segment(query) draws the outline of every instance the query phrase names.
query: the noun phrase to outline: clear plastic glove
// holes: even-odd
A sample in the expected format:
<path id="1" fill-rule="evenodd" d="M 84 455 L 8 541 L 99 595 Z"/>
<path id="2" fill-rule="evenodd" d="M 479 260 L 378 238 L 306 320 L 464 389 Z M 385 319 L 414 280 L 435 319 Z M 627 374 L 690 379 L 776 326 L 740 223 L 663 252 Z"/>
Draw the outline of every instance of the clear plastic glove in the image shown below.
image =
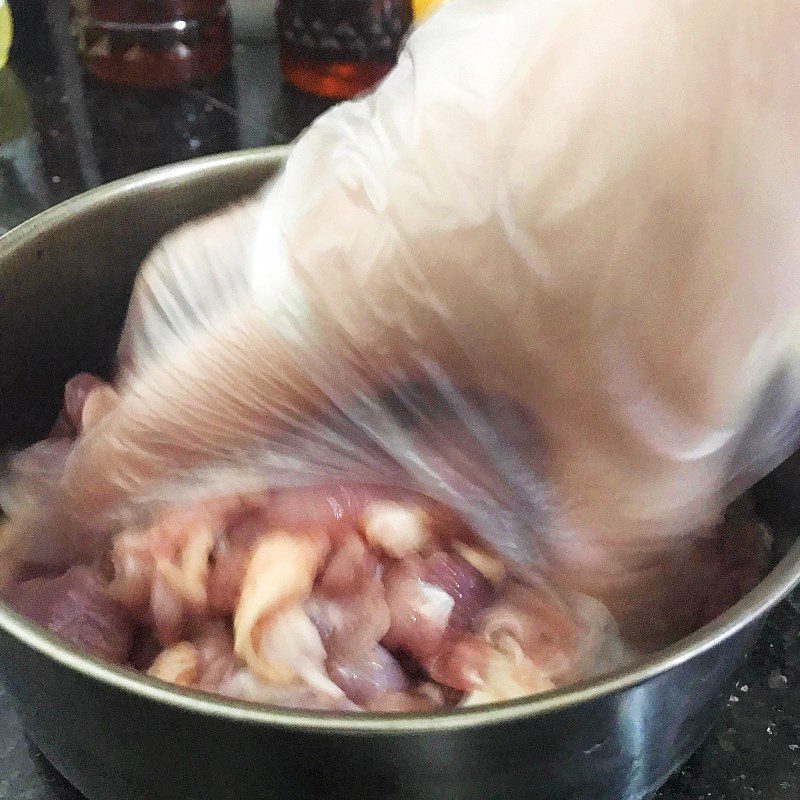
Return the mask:
<path id="1" fill-rule="evenodd" d="M 800 308 L 800 13 L 786 0 L 454 0 L 413 34 L 397 68 L 374 94 L 324 114 L 297 142 L 281 177 L 256 200 L 165 239 L 141 270 L 120 352 L 119 404 L 81 438 L 45 507 L 68 548 L 88 548 L 117 522 L 166 502 L 253 488 L 346 482 L 393 484 L 419 490 L 453 507 L 505 556 L 548 569 L 597 594 L 623 592 L 664 574 L 659 559 L 717 520 L 729 497 L 781 460 L 796 444 L 797 313 Z"/>

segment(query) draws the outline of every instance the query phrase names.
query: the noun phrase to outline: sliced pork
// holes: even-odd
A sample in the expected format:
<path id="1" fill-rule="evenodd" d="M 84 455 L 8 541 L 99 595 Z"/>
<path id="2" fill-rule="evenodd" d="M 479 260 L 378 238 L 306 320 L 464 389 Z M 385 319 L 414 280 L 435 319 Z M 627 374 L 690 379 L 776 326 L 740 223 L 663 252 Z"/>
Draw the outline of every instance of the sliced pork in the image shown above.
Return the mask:
<path id="1" fill-rule="evenodd" d="M 10 593 L 9 602 L 16 610 L 58 635 L 74 647 L 97 657 L 119 664 L 127 663 L 133 642 L 133 623 L 125 608 L 111 597 L 100 574 L 91 567 L 75 566 L 59 577 L 39 577 L 17 584 Z"/>
<path id="2" fill-rule="evenodd" d="M 79 649 L 184 688 L 218 693 L 233 699 L 305 709 L 414 713 L 507 700 L 554 689 L 619 668 L 638 655 L 622 635 L 608 608 L 597 599 L 518 575 L 496 554 L 479 545 L 469 528 L 449 509 L 411 493 L 379 487 L 337 485 L 225 495 L 180 507 L 164 507 L 150 521 L 105 532 L 109 547 L 58 574 L 36 574 L 35 561 L 17 574 L 7 599 L 17 609 Z M 687 548 L 684 574 L 676 567 L 675 596 L 681 603 L 681 625 L 694 629 L 731 605 L 758 581 L 766 567 L 766 536 L 751 507 L 739 502 L 717 526 Z M 67 384 L 63 408 L 50 438 L 14 456 L 11 466 L 21 485 L 32 487 L 32 497 L 41 501 L 57 484 L 80 431 L 98 423 L 118 400 L 112 388 L 91 376 L 81 374 Z"/>

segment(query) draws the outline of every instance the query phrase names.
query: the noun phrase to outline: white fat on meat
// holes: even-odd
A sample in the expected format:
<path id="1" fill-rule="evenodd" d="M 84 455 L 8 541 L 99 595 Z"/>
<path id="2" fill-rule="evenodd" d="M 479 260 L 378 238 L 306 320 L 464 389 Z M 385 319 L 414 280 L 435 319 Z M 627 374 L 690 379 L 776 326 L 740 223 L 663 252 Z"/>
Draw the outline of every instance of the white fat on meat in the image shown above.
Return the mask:
<path id="1" fill-rule="evenodd" d="M 151 539 L 156 571 L 173 592 L 198 611 L 203 610 L 207 602 L 207 585 L 209 573 L 209 559 L 216 540 L 224 530 L 225 506 L 208 503 L 186 510 L 180 510 L 164 516 L 149 532 Z"/>
<path id="2" fill-rule="evenodd" d="M 428 515 L 420 508 L 393 502 L 373 502 L 364 509 L 361 520 L 361 525 L 365 538 L 369 544 L 383 551 L 391 557 L 397 559 L 422 551 L 431 539 Z"/>
<path id="3" fill-rule="evenodd" d="M 290 684 L 299 679 L 320 692 L 334 696 L 342 696 L 342 690 L 328 678 L 325 667 L 326 652 L 317 628 L 300 606 L 294 605 L 277 612 L 263 627 L 258 646 L 261 663 L 270 665 L 264 675 L 272 684 Z"/>
<path id="4" fill-rule="evenodd" d="M 146 673 L 152 677 L 181 686 L 190 687 L 194 685 L 199 677 L 200 657 L 197 647 L 189 642 L 181 642 L 161 652 Z"/>
<path id="5" fill-rule="evenodd" d="M 423 581 L 419 581 L 416 586 L 416 601 L 414 608 L 417 615 L 423 617 L 436 627 L 443 629 L 447 627 L 450 615 L 455 605 L 455 600 L 445 590 L 438 586 Z"/>
<path id="6" fill-rule="evenodd" d="M 315 578 L 322 564 L 327 548 L 327 539 L 322 536 L 276 531 L 263 539 L 255 547 L 244 578 L 241 595 L 234 619 L 234 645 L 236 654 L 258 675 L 269 683 L 288 683 L 299 677 L 297 671 L 285 662 L 274 659 L 264 646 L 265 639 L 269 643 L 269 628 L 277 622 L 281 627 L 287 620 L 280 618 L 280 612 L 300 604 L 310 596 Z M 316 630 L 309 619 L 309 628 Z"/>
<path id="7" fill-rule="evenodd" d="M 518 649 L 503 650 L 494 648 L 489 655 L 481 685 L 466 694 L 459 705 L 466 707 L 510 700 L 551 690 L 556 687 L 549 677 Z"/>
<path id="8" fill-rule="evenodd" d="M 157 572 L 174 593 L 199 610 L 204 608 L 207 602 L 207 583 L 209 571 L 209 557 L 214 545 L 214 535 L 212 531 L 204 530 L 188 541 L 182 550 L 177 564 L 167 559 L 158 559 L 155 566 Z"/>
<path id="9" fill-rule="evenodd" d="M 504 585 L 507 577 L 506 568 L 502 561 L 484 550 L 479 549 L 460 541 L 453 541 L 452 546 L 454 551 L 492 583 L 495 588 L 499 588 Z"/>

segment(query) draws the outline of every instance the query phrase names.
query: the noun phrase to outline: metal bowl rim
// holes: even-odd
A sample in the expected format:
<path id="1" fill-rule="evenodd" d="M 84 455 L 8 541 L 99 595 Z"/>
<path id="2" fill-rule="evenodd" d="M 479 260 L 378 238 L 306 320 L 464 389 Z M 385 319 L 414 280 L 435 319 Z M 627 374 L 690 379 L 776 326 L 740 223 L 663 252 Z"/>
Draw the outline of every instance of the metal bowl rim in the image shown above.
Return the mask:
<path id="1" fill-rule="evenodd" d="M 713 622 L 671 646 L 614 674 L 529 698 L 480 707 L 430 714 L 376 715 L 297 711 L 226 699 L 213 695 L 179 688 L 109 664 L 72 649 L 44 629 L 16 613 L 6 604 L 0 601 L 0 629 L 37 652 L 82 675 L 138 697 L 186 711 L 223 718 L 244 723 L 300 729 L 332 734 L 437 732 L 500 724 L 550 713 L 631 689 L 706 652 L 764 615 L 800 583 L 800 539 L 757 587 Z M 196 159 L 148 171 L 109 183 L 67 200 L 39 214 L 0 237 L 0 273 L 5 253 L 31 242 L 48 229 L 99 208 L 123 194 L 143 191 L 155 186 L 176 183 L 205 170 L 218 173 L 243 164 L 273 166 L 284 161 L 291 147 L 283 146 L 254 149 Z"/>

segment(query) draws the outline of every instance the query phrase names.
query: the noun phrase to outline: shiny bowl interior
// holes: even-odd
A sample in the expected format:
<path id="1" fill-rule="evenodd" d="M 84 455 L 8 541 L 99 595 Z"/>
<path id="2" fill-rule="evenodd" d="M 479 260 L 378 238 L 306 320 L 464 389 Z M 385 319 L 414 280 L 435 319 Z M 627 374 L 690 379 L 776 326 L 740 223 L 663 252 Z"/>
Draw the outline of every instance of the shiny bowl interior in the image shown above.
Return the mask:
<path id="1" fill-rule="evenodd" d="M 135 269 L 152 244 L 175 225 L 222 206 L 252 191 L 278 170 L 286 156 L 286 148 L 268 148 L 197 160 L 148 172 L 101 187 L 48 210 L 0 238 L 0 375 L 5 358 L 10 364 L 12 349 L 22 341 L 34 352 L 44 352 L 39 368 L 13 373 L 9 386 L 0 386 L 0 417 L 11 421 L 4 429 L 15 433 L 12 439 L 0 429 L 0 448 L 41 437 L 55 412 L 62 383 L 79 369 L 108 372 Z M 800 582 L 800 540 L 796 542 L 758 586 L 713 623 L 655 655 L 602 679 L 512 702 L 434 714 L 383 715 L 293 711 L 228 700 L 207 694 L 178 688 L 99 661 L 68 648 L 57 639 L 0 602 L 0 628 L 34 650 L 79 673 L 147 700 L 201 714 L 265 725 L 326 731 L 442 731 L 489 725 L 549 713 L 632 688 L 707 651 L 761 617 Z M 95 315 L 103 318 L 103 324 L 75 334 L 68 342 L 52 333 L 59 323 L 59 311 L 48 311 L 46 327 L 37 312 L 46 296 L 66 286 L 62 312 L 97 295 Z M 105 248 L 110 254 L 106 268 L 81 271 L 76 249 L 92 247 L 92 220 L 100 213 L 118 215 L 120 240 Z M 145 199 L 153 211 L 153 220 L 143 222 L 128 213 Z M 55 234 L 64 233 L 65 260 L 47 248 Z M 19 316 L 19 303 L 30 303 L 31 313 Z M 88 348 L 94 352 L 90 360 L 84 356 Z"/>

